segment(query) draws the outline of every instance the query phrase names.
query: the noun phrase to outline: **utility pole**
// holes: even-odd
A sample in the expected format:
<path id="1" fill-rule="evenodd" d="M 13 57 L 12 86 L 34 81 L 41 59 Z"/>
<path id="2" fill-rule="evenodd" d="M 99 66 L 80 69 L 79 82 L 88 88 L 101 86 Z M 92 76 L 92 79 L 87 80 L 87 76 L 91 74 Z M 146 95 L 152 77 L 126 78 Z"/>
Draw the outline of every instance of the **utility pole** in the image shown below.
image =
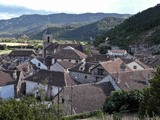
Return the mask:
<path id="1" fill-rule="evenodd" d="M 59 120 L 59 85 L 58 87 L 58 120 Z"/>
<path id="2" fill-rule="evenodd" d="M 71 116 L 72 114 L 72 108 L 73 110 L 72 105 L 72 96 L 73 98 L 72 94 L 73 90 L 73 86 L 71 84 L 71 100 L 70 98 L 71 106 Z"/>

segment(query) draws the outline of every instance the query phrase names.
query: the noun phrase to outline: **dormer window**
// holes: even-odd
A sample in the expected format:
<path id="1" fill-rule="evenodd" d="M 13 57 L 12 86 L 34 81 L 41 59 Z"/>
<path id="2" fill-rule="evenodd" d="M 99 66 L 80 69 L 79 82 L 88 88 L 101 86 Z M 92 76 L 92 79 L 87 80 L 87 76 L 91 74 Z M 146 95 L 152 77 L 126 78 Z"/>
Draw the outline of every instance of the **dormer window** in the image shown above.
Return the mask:
<path id="1" fill-rule="evenodd" d="M 137 69 L 137 66 L 133 66 L 133 69 Z"/>

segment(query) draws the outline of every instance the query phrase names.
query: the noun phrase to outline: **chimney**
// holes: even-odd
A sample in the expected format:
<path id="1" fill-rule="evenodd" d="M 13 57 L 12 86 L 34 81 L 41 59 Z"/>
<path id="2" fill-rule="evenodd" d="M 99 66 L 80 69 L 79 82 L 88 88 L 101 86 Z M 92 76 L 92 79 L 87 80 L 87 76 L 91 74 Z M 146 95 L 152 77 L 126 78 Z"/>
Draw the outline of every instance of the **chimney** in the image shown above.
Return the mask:
<path id="1" fill-rule="evenodd" d="M 124 62 L 120 64 L 120 69 L 121 71 L 125 71 L 126 70 L 126 66 Z"/>
<path id="2" fill-rule="evenodd" d="M 120 83 L 119 73 L 117 71 L 117 83 Z"/>

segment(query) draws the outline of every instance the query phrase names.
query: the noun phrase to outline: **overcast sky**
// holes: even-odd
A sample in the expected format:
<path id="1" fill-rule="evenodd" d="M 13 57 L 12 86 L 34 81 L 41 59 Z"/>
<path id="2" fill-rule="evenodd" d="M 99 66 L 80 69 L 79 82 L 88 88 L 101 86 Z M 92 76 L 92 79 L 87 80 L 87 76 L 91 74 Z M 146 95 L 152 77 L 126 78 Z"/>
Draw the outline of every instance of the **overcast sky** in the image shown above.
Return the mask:
<path id="1" fill-rule="evenodd" d="M 159 3 L 160 3 L 160 0 L 0 0 L 0 5 L 15 6 L 19 6 L 24 7 L 35 10 L 42 10 L 49 11 L 54 13 L 58 13 L 62 12 L 67 13 L 83 13 L 90 12 L 94 13 L 98 12 L 111 13 L 124 13 L 135 14 L 150 7 L 152 7 Z"/>

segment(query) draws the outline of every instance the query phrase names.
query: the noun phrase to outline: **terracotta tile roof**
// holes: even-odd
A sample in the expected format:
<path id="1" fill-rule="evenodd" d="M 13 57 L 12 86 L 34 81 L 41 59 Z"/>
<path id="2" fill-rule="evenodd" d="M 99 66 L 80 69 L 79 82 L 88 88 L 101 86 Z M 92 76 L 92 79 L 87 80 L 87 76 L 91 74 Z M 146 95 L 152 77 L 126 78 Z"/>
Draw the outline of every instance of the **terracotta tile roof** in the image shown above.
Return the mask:
<path id="1" fill-rule="evenodd" d="M 54 58 L 59 59 L 74 59 L 78 60 L 83 59 L 87 57 L 87 55 L 75 49 L 63 49 L 61 50 L 51 56 Z"/>
<path id="2" fill-rule="evenodd" d="M 17 70 L 5 70 L 2 72 L 4 72 L 10 75 L 12 79 L 13 77 L 14 79 L 14 73 L 16 72 L 17 77 L 17 81 L 20 76 L 21 71 Z"/>
<path id="3" fill-rule="evenodd" d="M 125 62 L 127 64 L 134 62 L 134 61 L 138 64 L 145 69 L 149 68 L 147 65 L 140 61 L 136 59 L 132 59 L 122 58 L 120 59 Z"/>
<path id="4" fill-rule="evenodd" d="M 153 53 L 149 50 L 143 51 L 145 50 L 137 50 L 134 55 L 138 55 L 136 56 L 140 55 L 147 56 L 152 54 Z"/>
<path id="5" fill-rule="evenodd" d="M 117 59 L 107 61 L 105 62 L 100 62 L 100 64 L 109 74 L 110 72 L 110 74 L 119 72 L 121 69 L 122 68 L 120 68 L 123 63 L 126 67 L 125 70 L 126 71 L 133 71 L 119 58 L 115 58 Z"/>
<path id="6" fill-rule="evenodd" d="M 68 61 L 59 61 L 61 62 L 57 62 L 66 69 L 71 68 L 76 65 Z"/>
<path id="7" fill-rule="evenodd" d="M 160 64 L 160 56 L 155 56 L 151 58 L 141 59 L 140 60 L 140 61 L 147 65 L 147 66 L 155 68 L 159 66 Z"/>
<path id="8" fill-rule="evenodd" d="M 17 66 L 16 65 L 16 69 L 22 72 L 23 75 L 26 76 L 31 72 L 33 71 L 29 71 L 28 67 L 30 66 L 27 64 L 21 64 Z"/>
<path id="9" fill-rule="evenodd" d="M 119 87 L 123 90 L 129 91 L 127 90 L 141 89 L 147 86 L 149 86 L 149 81 L 147 80 L 151 80 L 149 79 L 153 78 L 153 74 L 154 76 L 153 71 L 154 73 L 153 69 L 149 69 L 145 70 L 141 70 L 133 71 L 129 71 L 125 72 L 127 71 L 116 73 L 118 74 L 112 74 L 112 75 L 115 80 L 115 81 Z"/>
<path id="10" fill-rule="evenodd" d="M 99 63 L 101 61 L 107 61 L 112 59 L 113 58 L 107 55 L 101 54 L 99 55 L 91 55 L 86 58 L 86 62 L 88 62 Z"/>
<path id="11" fill-rule="evenodd" d="M 70 46 L 82 52 L 84 52 L 83 47 L 81 44 L 61 44 L 55 43 L 51 43 L 45 50 L 49 51 L 53 51 L 54 49 L 58 49 L 58 51 L 68 46 Z"/>
<path id="12" fill-rule="evenodd" d="M 0 64 L 1 67 L 5 69 L 9 69 L 8 68 L 11 64 L 12 63 L 5 60 L 2 60 Z"/>
<path id="13" fill-rule="evenodd" d="M 77 114 L 87 112 L 92 112 L 98 110 L 100 110 L 103 106 L 104 103 L 107 96 L 109 96 L 112 91 L 114 91 L 114 89 L 111 83 L 109 82 L 104 82 L 106 83 L 96 84 L 83 84 L 70 87 L 64 87 L 60 93 L 60 106 L 61 106 L 63 111 L 65 115 L 70 115 L 71 113 L 71 100 L 72 102 L 72 108 L 73 114 Z M 55 102 L 57 102 L 57 95 L 54 99 Z M 71 97 L 71 93 L 72 95 L 72 100 Z M 63 100 L 63 104 L 62 102 Z"/>
<path id="14" fill-rule="evenodd" d="M 142 62 L 136 59 L 135 62 L 139 64 L 139 65 L 145 69 L 150 68 Z"/>
<path id="15" fill-rule="evenodd" d="M 11 74 L 6 73 L 2 71 L 0 71 L 0 86 L 6 86 L 4 85 L 14 84 L 14 80 L 13 79 L 10 75 Z"/>
<path id="16" fill-rule="evenodd" d="M 126 64 L 130 64 L 128 63 L 134 62 L 134 59 L 122 58 L 120 59 Z"/>
<path id="17" fill-rule="evenodd" d="M 37 57 L 35 58 L 38 60 L 42 63 L 43 63 L 44 59 L 45 58 Z"/>
<path id="18" fill-rule="evenodd" d="M 123 54 L 127 51 L 125 50 L 109 50 L 110 52 L 115 53 L 119 53 Z"/>
<path id="19" fill-rule="evenodd" d="M 83 62 L 85 63 L 81 63 L 70 69 L 68 70 L 70 71 L 83 73 L 90 74 L 92 74 L 90 70 L 91 68 L 92 70 L 92 66 L 93 67 L 97 64 L 95 63 Z"/>
<path id="20" fill-rule="evenodd" d="M 60 50 L 68 46 L 70 46 L 81 52 L 84 52 L 83 47 L 81 44 L 59 44 L 58 49 Z"/>
<path id="21" fill-rule="evenodd" d="M 37 54 L 33 51 L 35 50 L 27 49 L 14 49 L 16 50 L 12 50 L 12 52 L 8 55 L 11 56 L 28 56 L 28 57 L 32 55 L 36 55 Z"/>
<path id="22" fill-rule="evenodd" d="M 45 50 L 50 51 L 52 51 L 58 47 L 58 44 L 56 43 L 51 43 L 47 48 L 46 46 Z"/>
<path id="23" fill-rule="evenodd" d="M 71 78 L 67 73 L 53 71 L 43 70 L 39 70 L 38 72 L 33 75 L 29 77 L 25 78 L 25 80 L 30 81 L 41 83 L 47 82 L 46 81 L 47 79 L 48 84 L 55 86 L 63 87 L 64 86 L 69 86 L 73 84 L 75 84 L 73 80 Z"/>

